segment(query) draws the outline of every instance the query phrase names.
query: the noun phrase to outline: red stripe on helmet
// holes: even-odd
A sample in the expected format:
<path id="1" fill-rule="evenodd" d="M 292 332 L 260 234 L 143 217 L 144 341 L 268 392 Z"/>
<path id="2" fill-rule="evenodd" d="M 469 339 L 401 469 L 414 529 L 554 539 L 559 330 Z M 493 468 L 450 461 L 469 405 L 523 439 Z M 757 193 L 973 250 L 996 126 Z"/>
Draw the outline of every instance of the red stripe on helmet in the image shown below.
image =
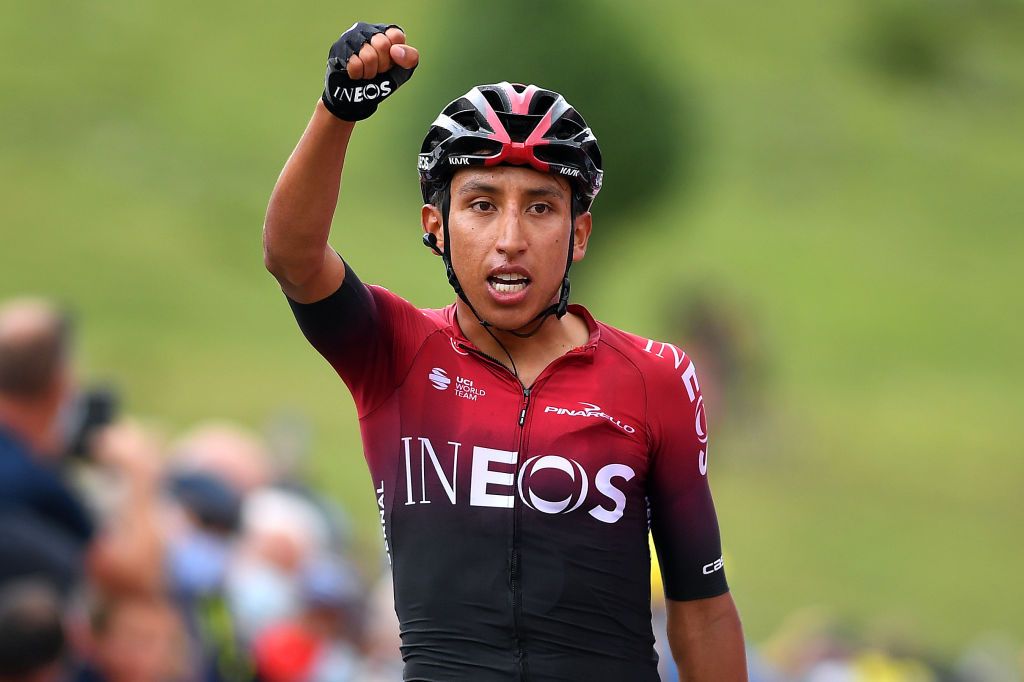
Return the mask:
<path id="1" fill-rule="evenodd" d="M 509 134 L 501 122 L 492 106 L 487 102 L 486 98 L 480 97 L 484 105 L 484 114 L 493 134 L 486 136 L 489 138 L 505 144 L 509 143 L 511 139 Z"/>
<path id="2" fill-rule="evenodd" d="M 525 142 L 512 142 L 508 133 L 498 118 L 493 108 L 488 104 L 485 111 L 485 116 L 495 133 L 487 137 L 502 143 L 502 149 L 498 154 L 485 160 L 484 166 L 495 166 L 500 164 L 527 165 L 542 172 L 549 172 L 550 165 L 536 157 L 534 151 L 535 146 L 548 143 L 541 137 L 551 128 L 551 111 L 547 112 Z M 512 115 L 527 115 L 530 104 L 539 87 L 532 85 L 528 86 L 521 94 L 511 85 L 503 82 L 502 87 L 509 100 Z"/>
<path id="3" fill-rule="evenodd" d="M 500 153 L 492 157 L 487 158 L 484 163 L 485 166 L 493 166 L 501 164 L 522 165 L 528 165 L 542 172 L 549 172 L 550 168 L 549 164 L 537 158 L 534 153 L 534 146 L 526 143 L 510 142 L 504 144 Z"/>
<path id="4" fill-rule="evenodd" d="M 529 85 L 522 93 L 518 93 L 510 84 L 504 89 L 510 101 L 511 113 L 524 115 L 529 113 L 529 106 L 533 97 L 538 90 L 538 87 L 534 85 Z"/>
<path id="5" fill-rule="evenodd" d="M 548 141 L 542 138 L 550 129 L 552 125 L 552 110 L 548 109 L 544 116 L 528 137 L 525 144 L 531 147 L 548 144 Z"/>

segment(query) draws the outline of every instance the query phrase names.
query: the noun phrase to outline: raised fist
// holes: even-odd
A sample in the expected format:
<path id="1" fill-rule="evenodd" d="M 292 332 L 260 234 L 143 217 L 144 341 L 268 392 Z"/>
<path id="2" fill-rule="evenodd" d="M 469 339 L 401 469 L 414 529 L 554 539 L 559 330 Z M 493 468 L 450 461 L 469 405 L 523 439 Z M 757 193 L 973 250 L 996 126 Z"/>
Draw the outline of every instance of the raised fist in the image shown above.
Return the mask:
<path id="1" fill-rule="evenodd" d="M 328 57 L 324 91 L 322 99 L 327 109 L 338 118 L 349 121 L 358 121 L 367 118 L 375 112 L 380 101 L 388 97 L 410 78 L 419 60 L 418 50 L 405 44 L 405 34 L 398 25 L 374 24 L 357 22 L 332 45 Z"/>

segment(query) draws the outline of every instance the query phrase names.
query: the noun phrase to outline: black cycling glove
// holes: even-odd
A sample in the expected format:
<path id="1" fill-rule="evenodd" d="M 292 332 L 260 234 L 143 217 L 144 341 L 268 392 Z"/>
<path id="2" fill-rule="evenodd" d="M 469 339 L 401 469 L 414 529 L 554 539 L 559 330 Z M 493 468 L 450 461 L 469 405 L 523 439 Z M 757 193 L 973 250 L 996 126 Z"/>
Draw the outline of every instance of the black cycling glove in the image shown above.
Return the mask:
<path id="1" fill-rule="evenodd" d="M 325 82 L 325 88 L 322 99 L 327 109 L 338 118 L 348 121 L 359 121 L 367 118 L 375 112 L 380 101 L 389 96 L 410 78 L 415 68 L 407 69 L 394 64 L 390 70 L 377 74 L 374 78 L 354 80 L 349 77 L 346 69 L 349 58 L 357 54 L 364 44 L 368 44 L 373 36 L 392 27 L 401 28 L 394 24 L 372 24 L 357 22 L 334 43 L 329 52 Z"/>

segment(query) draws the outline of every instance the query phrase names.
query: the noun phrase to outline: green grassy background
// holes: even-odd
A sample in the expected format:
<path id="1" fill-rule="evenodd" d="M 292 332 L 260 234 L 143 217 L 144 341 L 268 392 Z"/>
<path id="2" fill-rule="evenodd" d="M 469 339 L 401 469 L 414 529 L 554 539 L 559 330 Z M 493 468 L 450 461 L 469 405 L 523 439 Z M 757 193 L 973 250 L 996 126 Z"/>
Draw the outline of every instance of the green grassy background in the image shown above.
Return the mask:
<path id="1" fill-rule="evenodd" d="M 607 192 L 595 205 L 595 252 L 574 277 L 575 296 L 607 322 L 656 338 L 672 333 L 664 312 L 698 287 L 736 301 L 767 368 L 753 417 L 714 421 L 713 477 L 733 586 L 751 639 L 764 639 L 791 613 L 811 604 L 864 624 L 896 620 L 936 651 L 952 652 L 977 635 L 996 630 L 1024 639 L 1024 503 L 1021 275 L 1024 165 L 1024 8 L 1017 2 L 926 2 L 568 3 L 544 30 L 545 3 L 517 4 L 514 16 L 492 4 L 384 2 L 365 17 L 331 4 L 139 3 L 17 3 L 0 20 L 0 296 L 32 292 L 55 296 L 80 312 L 85 375 L 115 379 L 134 413 L 159 417 L 175 429 L 215 415 L 259 427 L 282 409 L 307 415 L 315 430 L 308 475 L 352 511 L 367 553 L 378 552 L 371 488 L 362 463 L 354 412 L 343 386 L 302 340 L 274 283 L 261 266 L 260 227 L 269 192 L 317 97 L 326 48 L 357 17 L 401 22 L 425 56 L 415 78 L 356 133 L 333 243 L 362 274 L 427 307 L 452 299 L 438 264 L 417 242 L 419 197 L 413 161 L 423 130 L 441 106 L 481 78 L 501 79 L 527 53 L 521 73 L 562 88 L 587 116 L 608 155 Z M 661 133 L 673 159 L 634 153 L 634 146 Z M 663 122 L 632 106 L 631 91 L 667 106 Z"/>

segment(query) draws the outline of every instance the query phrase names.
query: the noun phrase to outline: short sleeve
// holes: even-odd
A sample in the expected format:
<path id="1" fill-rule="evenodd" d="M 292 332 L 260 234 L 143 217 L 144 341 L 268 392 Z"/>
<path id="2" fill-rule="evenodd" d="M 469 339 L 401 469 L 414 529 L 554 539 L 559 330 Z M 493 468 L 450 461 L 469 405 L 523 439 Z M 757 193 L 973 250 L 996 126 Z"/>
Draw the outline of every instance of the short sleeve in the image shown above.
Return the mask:
<path id="1" fill-rule="evenodd" d="M 729 591 L 723 565 L 719 527 L 707 475 L 708 457 L 708 436 L 704 404 L 694 366 L 689 357 L 680 353 L 681 363 L 661 357 L 671 371 L 660 372 L 648 384 L 649 425 L 654 453 L 648 492 L 652 535 L 659 559 L 666 597 L 681 601 L 713 597 Z"/>
<path id="2" fill-rule="evenodd" d="M 436 325 L 412 304 L 382 287 L 364 285 L 346 262 L 344 281 L 336 292 L 317 302 L 306 304 L 287 299 L 299 326 L 308 341 L 331 365 L 344 381 L 352 394 L 360 417 L 372 411 L 391 395 L 405 377 L 417 352 Z"/>

